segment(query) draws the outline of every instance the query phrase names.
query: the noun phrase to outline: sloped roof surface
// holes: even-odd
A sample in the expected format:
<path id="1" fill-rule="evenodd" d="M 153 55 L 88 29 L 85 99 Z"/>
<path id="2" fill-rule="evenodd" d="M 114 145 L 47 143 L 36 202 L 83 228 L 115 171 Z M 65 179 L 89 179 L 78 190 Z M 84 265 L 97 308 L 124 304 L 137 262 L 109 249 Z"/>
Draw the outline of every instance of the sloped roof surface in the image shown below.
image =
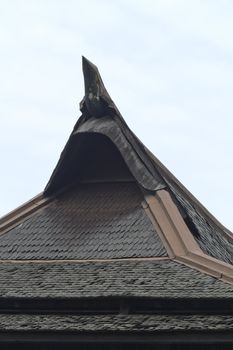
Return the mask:
<path id="1" fill-rule="evenodd" d="M 184 298 L 202 298 L 206 299 L 213 298 L 233 298 L 233 286 L 224 283 L 212 277 L 175 262 L 169 260 L 153 261 L 146 260 L 142 261 L 129 261 L 122 261 L 94 262 L 72 263 L 65 262 L 59 263 L 1 263 L 0 274 L 1 287 L 0 290 L 0 297 L 17 298 L 79 298 L 84 297 L 88 298 L 104 296 L 105 297 L 124 296 L 183 299 Z"/>
<path id="2" fill-rule="evenodd" d="M 151 261 L 147 260 L 139 261 L 129 260 L 125 261 L 69 263 L 1 263 L 0 274 L 1 285 L 0 292 L 0 299 L 4 308 L 8 300 L 12 300 L 17 311 L 13 313 L 11 308 L 0 315 L 0 334 L 12 334 L 12 331 L 23 334 L 29 332 L 58 332 L 55 334 L 66 332 L 78 334 L 107 334 L 113 332 L 126 334 L 132 332 L 156 334 L 160 332 L 191 331 L 199 331 L 203 332 L 216 331 L 232 331 L 233 316 L 228 312 L 219 310 L 213 313 L 211 308 L 208 312 L 201 312 L 201 306 L 194 312 L 184 308 L 180 310 L 167 312 L 166 308 L 161 312 L 161 301 L 164 300 L 166 306 L 171 299 L 177 302 L 187 299 L 193 305 L 206 304 L 213 300 L 215 305 L 224 300 L 232 304 L 233 294 L 233 286 L 182 265 L 169 260 Z M 73 309 L 77 299 L 86 300 L 88 306 L 90 298 L 96 298 L 97 305 L 102 296 L 104 304 L 110 298 L 118 297 L 122 299 L 140 297 L 144 306 L 145 301 L 149 299 L 149 309 L 145 312 L 137 312 L 122 314 L 119 310 L 114 313 L 99 310 L 98 312 L 84 312 Z M 37 305 L 47 299 L 51 301 L 59 308 L 60 303 L 66 300 L 72 300 L 72 309 L 54 312 L 45 309 L 36 311 L 24 310 L 20 312 L 20 301 L 25 299 L 27 304 L 32 300 L 36 300 Z M 158 311 L 151 311 L 151 301 L 155 297 Z"/>
<path id="3" fill-rule="evenodd" d="M 1 223 L 0 250 L 0 334 L 9 331 L 37 331 L 102 332 L 115 331 L 149 332 L 183 330 L 232 330 L 231 306 L 233 298 L 233 286 L 224 282 L 232 283 L 233 248 L 223 228 L 212 220 L 201 206 L 144 146 L 128 127 L 107 92 L 96 67 L 84 59 L 85 96 L 81 104 L 82 115 L 76 124 L 50 180 L 38 202 L 34 201 L 11 214 Z"/>
<path id="4" fill-rule="evenodd" d="M 141 205 L 143 198 L 136 183 L 107 183 L 103 184 L 82 184 L 60 196 L 42 209 L 10 231 L 0 236 L 0 259 L 95 259 L 166 256 L 166 252 L 160 239 Z"/>
<path id="5" fill-rule="evenodd" d="M 144 332 L 148 333 L 166 331 L 196 331 L 205 329 L 205 331 L 233 331 L 233 316 L 229 315 L 175 315 L 164 314 L 162 315 L 123 315 L 119 314 L 97 315 L 72 315 L 66 314 L 58 315 L 38 314 L 40 315 L 20 314 L 10 314 L 4 315 L 0 315 L 0 332 L 3 331 L 58 331 L 63 332 L 67 331 L 72 332 L 120 332 L 124 333 L 129 332 Z"/>
<path id="6" fill-rule="evenodd" d="M 227 263 L 233 264 L 233 245 L 227 240 L 223 234 L 222 230 L 218 226 L 213 224 L 211 220 L 207 220 L 201 212 L 192 205 L 177 188 L 171 184 L 169 184 L 171 190 L 174 195 L 176 200 L 188 219 L 187 224 L 192 223 L 190 229 L 194 237 L 203 251 L 207 254 L 217 259 L 219 259 Z"/>
<path id="7" fill-rule="evenodd" d="M 207 210 L 201 206 L 194 197 L 191 198 L 188 192 L 174 177 L 150 152 L 133 133 L 129 128 L 105 88 L 97 68 L 89 60 L 84 59 L 83 63 L 85 87 L 85 95 L 81 105 L 82 115 L 77 122 L 59 161 L 45 190 L 45 193 L 53 192 L 61 182 L 62 175 L 69 169 L 69 165 L 70 159 L 74 159 L 75 140 L 83 133 L 99 133 L 111 139 L 122 155 L 127 165 L 137 182 L 147 191 L 153 193 L 162 190 L 166 190 L 173 193 L 176 202 L 186 215 L 186 223 L 203 252 L 215 258 L 227 263 L 233 264 L 233 244 L 228 240 L 223 227 L 215 220 L 214 224 Z M 175 186 L 171 185 L 175 182 Z M 205 215 L 201 214 L 205 211 Z"/>

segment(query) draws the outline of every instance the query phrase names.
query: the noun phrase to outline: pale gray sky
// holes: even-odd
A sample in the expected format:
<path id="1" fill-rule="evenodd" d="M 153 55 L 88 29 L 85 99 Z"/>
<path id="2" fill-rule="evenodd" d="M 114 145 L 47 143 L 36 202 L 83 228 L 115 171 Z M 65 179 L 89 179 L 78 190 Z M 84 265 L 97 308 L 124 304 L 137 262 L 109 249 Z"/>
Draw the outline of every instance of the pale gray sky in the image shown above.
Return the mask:
<path id="1" fill-rule="evenodd" d="M 233 230 L 233 207 L 231 199 L 233 195 L 233 159 L 232 155 L 233 105 L 232 101 L 233 87 L 233 2 L 229 0 L 216 1 L 212 0 L 120 0 L 116 1 L 104 0 L 0 0 L 0 128 L 1 132 L 0 143 L 1 170 L 0 175 L 0 215 L 5 214 L 43 190 L 59 157 L 61 151 L 79 115 L 78 103 L 83 98 L 83 80 L 81 68 L 81 55 L 85 55 L 98 66 L 106 86 L 130 127 L 151 150 L 206 207 L 226 226 Z"/>

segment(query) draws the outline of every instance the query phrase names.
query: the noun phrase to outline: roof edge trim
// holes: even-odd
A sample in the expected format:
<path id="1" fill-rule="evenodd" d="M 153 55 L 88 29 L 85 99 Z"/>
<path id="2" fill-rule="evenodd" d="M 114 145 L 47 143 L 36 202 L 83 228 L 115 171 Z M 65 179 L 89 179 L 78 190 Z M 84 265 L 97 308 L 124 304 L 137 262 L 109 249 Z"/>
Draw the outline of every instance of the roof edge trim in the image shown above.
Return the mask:
<path id="1" fill-rule="evenodd" d="M 189 253 L 185 256 L 180 256 L 175 259 L 178 262 L 180 262 L 191 267 L 194 267 L 200 271 L 211 275 L 223 281 L 228 283 L 233 284 L 233 266 L 214 258 L 204 253 L 201 254 Z"/>
<path id="2" fill-rule="evenodd" d="M 173 183 L 184 195 L 187 200 L 191 202 L 194 206 L 196 208 L 201 211 L 202 214 L 209 220 L 211 220 L 214 225 L 221 229 L 223 233 L 227 240 L 233 244 L 233 233 L 218 220 L 200 201 L 181 183 L 174 174 L 172 174 L 168 168 L 163 164 L 161 162 L 146 146 L 144 146 L 147 152 L 153 160 L 157 167 L 158 167 L 160 175 L 161 175 L 168 186 L 169 188 L 169 182 Z"/>
<path id="3" fill-rule="evenodd" d="M 26 202 L 21 205 L 0 218 L 0 235 L 8 231 L 16 226 L 23 220 L 33 214 L 38 210 L 48 204 L 60 194 L 64 192 L 68 189 L 72 187 L 72 185 L 63 188 L 62 190 L 58 191 L 52 195 L 51 196 L 47 196 L 42 192 L 35 196 L 33 198 Z"/>
<path id="4" fill-rule="evenodd" d="M 14 227 L 22 220 L 26 217 L 35 212 L 35 211 L 43 206 L 48 203 L 51 199 L 50 197 L 46 197 L 41 193 L 31 199 L 5 215 L 0 218 L 0 234 L 4 233 L 8 230 Z"/>
<path id="5" fill-rule="evenodd" d="M 160 235 L 170 258 L 178 262 L 186 265 L 228 283 L 233 284 L 233 266 L 212 257 L 204 253 L 199 246 L 183 219 L 172 199 L 169 192 L 163 189 L 156 192 L 155 195 L 145 195 L 145 199 L 151 214 L 156 222 L 156 228 L 159 229 Z"/>

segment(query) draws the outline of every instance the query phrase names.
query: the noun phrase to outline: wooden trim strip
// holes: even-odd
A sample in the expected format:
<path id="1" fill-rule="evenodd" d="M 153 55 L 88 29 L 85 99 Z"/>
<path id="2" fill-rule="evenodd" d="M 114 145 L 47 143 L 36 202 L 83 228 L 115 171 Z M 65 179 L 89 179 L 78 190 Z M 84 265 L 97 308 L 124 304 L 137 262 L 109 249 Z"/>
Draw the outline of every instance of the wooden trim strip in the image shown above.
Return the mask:
<path id="1" fill-rule="evenodd" d="M 162 177 L 164 177 L 164 180 L 168 179 L 168 181 L 173 183 L 175 187 L 177 187 L 184 194 L 185 198 L 193 204 L 195 208 L 196 208 L 201 211 L 201 212 L 206 218 L 211 220 L 213 224 L 221 229 L 222 229 L 224 235 L 229 242 L 233 243 L 233 233 L 227 228 L 217 219 L 214 216 L 184 185 L 165 167 L 157 157 L 155 157 L 153 153 L 144 146 L 151 157 L 154 160 L 155 164 L 160 172 Z"/>
<path id="2" fill-rule="evenodd" d="M 189 230 L 179 212 L 173 201 L 169 201 L 170 195 L 166 190 L 161 190 L 157 192 L 156 191 L 156 195 L 146 195 L 145 198 L 149 206 L 151 212 L 157 223 L 160 228 L 160 230 L 163 234 L 164 239 L 167 243 L 171 252 L 172 252 L 173 257 L 181 256 L 185 256 L 189 251 L 202 253 L 202 252 Z"/>
<path id="3" fill-rule="evenodd" d="M 6 221 L 7 221 L 13 218 L 18 215 L 23 211 L 30 207 L 34 204 L 41 200 L 43 197 L 43 193 L 40 193 L 34 197 L 30 200 L 21 205 L 15 209 L 11 211 L 5 215 L 1 217 L 0 218 L 0 225 Z"/>
<path id="4" fill-rule="evenodd" d="M 162 242 L 168 254 L 168 257 L 172 259 L 175 257 L 173 252 L 171 248 L 170 247 L 169 242 L 167 242 L 163 234 L 161 229 L 157 223 L 147 203 L 145 201 L 145 205 L 143 202 L 143 209 L 144 209 L 146 213 L 153 225 L 155 229 L 155 231 L 158 235 Z"/>
<path id="5" fill-rule="evenodd" d="M 59 196 L 61 194 L 68 190 L 73 189 L 71 188 L 78 184 L 77 183 L 73 183 L 69 185 L 56 192 L 56 193 L 51 196 L 46 196 L 43 192 L 39 194 L 17 208 L 0 218 L 0 235 L 12 229 L 20 223 L 27 217 L 29 217 L 35 212 L 39 209 L 43 207 Z"/>
<path id="6" fill-rule="evenodd" d="M 227 264 L 204 253 L 198 254 L 188 253 L 187 255 L 183 257 L 181 256 L 176 258 L 177 261 L 183 262 L 187 264 L 191 264 L 193 267 L 195 264 L 195 267 L 207 273 L 209 273 L 219 279 L 225 279 L 229 282 L 233 283 L 233 266 L 229 264 Z"/>
<path id="7" fill-rule="evenodd" d="M 1 258 L 0 263 L 21 263 L 19 264 L 26 263 L 44 264 L 61 263 L 87 263 L 91 262 L 91 263 L 95 262 L 100 263 L 109 263 L 115 261 L 113 262 L 136 261 L 159 261 L 170 260 L 169 257 L 165 257 L 161 256 L 163 257 L 158 257 L 142 258 L 144 257 L 138 258 L 125 258 L 105 259 L 77 259 L 55 260 L 57 259 L 51 260 L 36 260 L 30 259 L 30 260 L 2 259 Z"/>
<path id="8" fill-rule="evenodd" d="M 167 250 L 169 257 L 176 261 L 184 264 L 222 280 L 233 285 L 233 266 L 212 257 L 204 253 L 199 246 L 183 219 L 178 209 L 172 199 L 168 191 L 163 189 L 156 192 L 156 195 L 145 195 L 145 199 L 148 205 L 151 215 L 156 223 L 156 227 L 159 227 L 160 234 L 163 238 L 162 241 L 166 243 L 165 248 L 168 246 Z"/>
<path id="9" fill-rule="evenodd" d="M 32 214 L 39 209 L 44 206 L 51 201 L 52 198 L 46 197 L 43 196 L 43 194 L 39 194 L 39 195 L 35 197 L 31 200 L 22 205 L 0 219 L 0 234 L 2 234 L 8 231 L 13 228 L 17 225 L 24 219 Z"/>

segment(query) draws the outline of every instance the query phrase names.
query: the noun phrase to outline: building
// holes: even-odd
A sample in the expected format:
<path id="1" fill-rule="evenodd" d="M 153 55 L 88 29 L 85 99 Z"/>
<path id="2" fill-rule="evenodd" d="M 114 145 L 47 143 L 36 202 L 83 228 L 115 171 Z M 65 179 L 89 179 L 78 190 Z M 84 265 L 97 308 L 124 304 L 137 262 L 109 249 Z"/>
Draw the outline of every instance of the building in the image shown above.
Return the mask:
<path id="1" fill-rule="evenodd" d="M 80 106 L 82 114 L 73 130 L 56 167 L 44 191 L 39 195 L 1 219 L 0 224 L 0 341 L 1 349 L 188 349 L 233 349 L 233 235 L 221 225 L 154 156 L 131 131 L 107 92 L 96 67 L 83 57 L 85 95 Z"/>

